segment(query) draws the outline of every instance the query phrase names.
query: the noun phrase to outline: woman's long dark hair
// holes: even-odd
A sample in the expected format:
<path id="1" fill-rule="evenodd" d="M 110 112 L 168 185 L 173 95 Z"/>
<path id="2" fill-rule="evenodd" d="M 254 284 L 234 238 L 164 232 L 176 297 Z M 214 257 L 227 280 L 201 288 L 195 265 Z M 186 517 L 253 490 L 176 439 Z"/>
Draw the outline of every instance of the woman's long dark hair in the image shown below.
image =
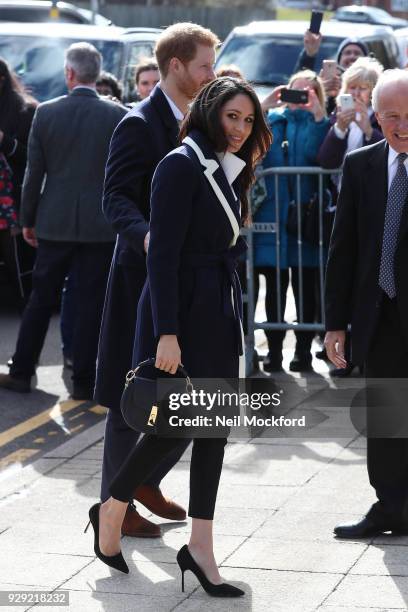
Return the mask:
<path id="1" fill-rule="evenodd" d="M 7 131 L 11 129 L 12 124 L 15 124 L 16 120 L 20 112 L 24 111 L 28 104 L 37 104 L 36 100 L 26 92 L 23 86 L 4 59 L 0 57 L 0 129 Z"/>
<path id="2" fill-rule="evenodd" d="M 228 101 L 240 94 L 247 95 L 254 105 L 254 120 L 251 134 L 236 155 L 245 161 L 246 165 L 239 177 L 241 192 L 241 206 L 243 223 L 247 223 L 249 218 L 249 207 L 247 193 L 248 189 L 255 180 L 255 166 L 266 154 L 272 143 L 272 135 L 267 125 L 257 96 L 251 86 L 244 80 L 231 77 L 219 77 L 202 88 L 192 103 L 188 112 L 181 126 L 180 135 L 181 141 L 192 129 L 197 129 L 206 135 L 216 152 L 225 152 L 228 146 L 228 142 L 221 124 L 221 109 Z"/>

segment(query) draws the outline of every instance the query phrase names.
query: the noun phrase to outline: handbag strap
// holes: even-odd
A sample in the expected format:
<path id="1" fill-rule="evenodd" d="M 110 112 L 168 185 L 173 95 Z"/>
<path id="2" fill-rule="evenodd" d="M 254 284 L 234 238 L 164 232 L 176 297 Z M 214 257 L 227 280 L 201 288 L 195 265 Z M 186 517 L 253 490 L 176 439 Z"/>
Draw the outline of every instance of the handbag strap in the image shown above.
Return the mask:
<path id="1" fill-rule="evenodd" d="M 128 372 L 126 376 L 126 385 L 128 385 L 135 377 L 140 368 L 147 366 L 154 366 L 156 358 L 152 357 L 145 360 L 141 362 L 133 369 Z M 186 388 L 192 390 L 193 386 L 191 380 L 186 370 L 182 364 L 180 364 L 177 369 L 177 375 L 178 373 L 182 374 L 185 379 L 186 377 Z"/>

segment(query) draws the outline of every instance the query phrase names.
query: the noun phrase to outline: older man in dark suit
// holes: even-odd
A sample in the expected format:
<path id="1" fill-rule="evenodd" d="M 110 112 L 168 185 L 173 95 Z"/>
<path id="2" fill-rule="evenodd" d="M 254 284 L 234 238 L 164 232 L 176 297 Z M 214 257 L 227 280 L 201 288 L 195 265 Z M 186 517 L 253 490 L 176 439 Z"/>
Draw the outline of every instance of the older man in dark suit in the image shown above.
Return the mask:
<path id="1" fill-rule="evenodd" d="M 66 51 L 65 74 L 69 94 L 40 105 L 35 113 L 28 144 L 28 161 L 23 187 L 21 209 L 21 221 L 25 240 L 38 250 L 33 276 L 33 290 L 23 315 L 16 348 L 9 374 L 0 374 L 0 387 L 27 393 L 43 346 L 52 312 L 66 276 L 74 266 L 77 271 L 78 296 L 73 352 L 73 399 L 92 399 L 95 379 L 97 347 L 104 297 L 115 235 L 103 215 L 101 206 L 105 166 L 111 137 L 115 128 L 127 111 L 121 106 L 98 96 L 95 85 L 101 66 L 101 57 L 96 48 L 87 43 L 75 43 Z"/>
<path id="2" fill-rule="evenodd" d="M 106 425 L 101 494 L 102 502 L 110 496 L 109 485 L 138 440 L 139 434 L 126 425 L 120 412 L 120 401 L 126 373 L 132 367 L 132 355 L 138 302 L 146 277 L 146 256 L 149 234 L 150 196 L 151 181 L 156 167 L 163 157 L 177 146 L 178 128 L 190 102 L 201 86 L 214 78 L 215 47 L 219 41 L 211 31 L 190 23 L 181 23 L 168 27 L 159 38 L 156 47 L 156 56 L 161 76 L 161 80 L 152 93 L 127 115 L 117 128 L 112 140 L 107 167 L 104 196 L 104 213 L 118 235 L 107 291 L 100 341 L 95 395 L 98 402 L 109 408 Z M 173 452 L 135 493 L 134 497 L 156 514 L 166 519 L 183 520 L 186 515 L 184 509 L 162 495 L 159 485 L 162 479 L 179 459 L 186 446 Z M 161 535 L 160 527 L 140 516 L 130 503 L 122 528 L 123 534 L 141 537 L 157 537 Z"/>
<path id="3" fill-rule="evenodd" d="M 345 367 L 344 350 L 345 331 L 351 322 L 352 360 L 356 363 L 365 363 L 365 374 L 368 379 L 408 378 L 408 103 L 408 71 L 390 70 L 383 73 L 373 92 L 373 107 L 386 140 L 354 151 L 346 157 L 334 228 L 329 252 L 326 289 L 326 321 L 327 331 L 325 345 L 329 357 L 336 367 Z M 386 437 L 384 424 L 373 422 L 377 433 L 367 439 L 367 464 L 370 482 L 375 489 L 378 500 L 360 522 L 337 526 L 334 533 L 340 538 L 357 538 L 373 536 L 386 531 L 408 532 L 407 508 L 408 496 L 408 438 Z M 386 419 L 390 412 L 390 383 L 379 381 L 376 388 L 386 391 L 379 396 L 386 402 L 382 410 L 372 403 L 372 394 L 368 393 L 368 426 L 372 427 L 372 414 L 383 414 Z M 378 405 L 378 393 L 374 400 Z"/>

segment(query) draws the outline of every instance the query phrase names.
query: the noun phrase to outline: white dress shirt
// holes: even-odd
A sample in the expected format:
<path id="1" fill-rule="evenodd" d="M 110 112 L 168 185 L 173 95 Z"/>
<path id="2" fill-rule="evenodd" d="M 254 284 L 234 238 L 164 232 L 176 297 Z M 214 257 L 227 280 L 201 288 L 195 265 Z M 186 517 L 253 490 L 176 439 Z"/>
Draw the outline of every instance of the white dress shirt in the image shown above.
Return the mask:
<path id="1" fill-rule="evenodd" d="M 172 111 L 175 117 L 178 122 L 182 121 L 184 118 L 184 116 L 180 109 L 179 109 L 173 101 L 162 88 L 160 88 L 162 92 L 167 100 Z"/>
<path id="2" fill-rule="evenodd" d="M 399 153 L 394 150 L 391 146 L 389 146 L 388 161 L 388 191 L 394 178 L 397 171 L 398 163 L 397 158 Z M 408 175 L 408 156 L 404 163 L 405 168 Z"/>

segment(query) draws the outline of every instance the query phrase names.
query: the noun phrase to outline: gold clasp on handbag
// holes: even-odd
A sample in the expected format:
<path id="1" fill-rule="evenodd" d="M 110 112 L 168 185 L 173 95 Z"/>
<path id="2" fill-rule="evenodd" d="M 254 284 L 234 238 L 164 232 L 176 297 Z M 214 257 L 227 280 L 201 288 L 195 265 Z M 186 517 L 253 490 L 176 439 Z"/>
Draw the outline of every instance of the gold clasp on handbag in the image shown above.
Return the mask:
<path id="1" fill-rule="evenodd" d="M 152 407 L 148 421 L 148 426 L 154 426 L 157 418 L 158 411 L 158 407 L 154 405 Z"/>

